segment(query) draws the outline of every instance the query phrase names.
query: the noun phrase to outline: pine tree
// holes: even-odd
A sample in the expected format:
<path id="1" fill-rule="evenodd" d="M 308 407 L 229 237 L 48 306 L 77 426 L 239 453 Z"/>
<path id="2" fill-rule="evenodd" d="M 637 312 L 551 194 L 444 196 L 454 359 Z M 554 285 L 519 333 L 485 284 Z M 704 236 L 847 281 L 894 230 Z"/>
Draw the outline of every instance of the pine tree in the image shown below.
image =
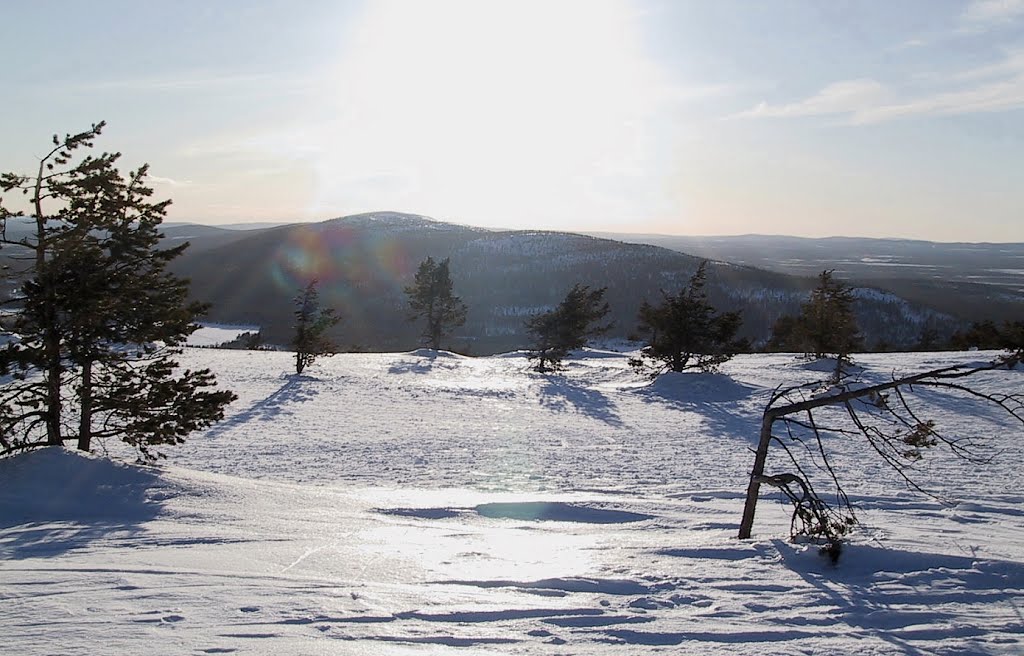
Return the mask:
<path id="1" fill-rule="evenodd" d="M 1024 320 L 1019 320 L 1015 321 L 1005 321 L 1003 325 L 1001 347 L 1016 354 L 1018 360 L 1024 358 Z"/>
<path id="2" fill-rule="evenodd" d="M 740 312 L 718 313 L 706 295 L 706 262 L 701 262 L 685 289 L 674 295 L 662 291 L 663 302 L 656 307 L 644 301 L 640 307 L 638 332 L 646 338 L 646 345 L 641 351 L 641 357 L 630 361 L 640 371 L 648 370 L 651 362 L 656 363 L 655 376 L 665 371 L 681 372 L 687 369 L 698 369 L 705 372 L 712 371 L 747 346 L 746 341 L 735 337 L 742 323 Z"/>
<path id="3" fill-rule="evenodd" d="M 150 202 L 146 165 L 124 176 L 116 168 L 120 153 L 77 158 L 76 151 L 90 147 L 105 125 L 101 123 L 82 133 L 53 139 L 53 149 L 41 159 L 35 177 L 8 173 L 0 177 L 0 188 L 6 192 L 20 190 L 28 199 L 35 235 L 16 240 L 6 238 L 6 224 L 22 215 L 0 206 L 1 244 L 29 255 L 27 267 L 14 273 L 21 292 L 7 302 L 17 310 L 8 325 L 8 343 L 0 349 L 0 370 L 13 376 L 0 390 L 5 411 L 0 414 L 0 437 L 5 451 L 77 439 L 79 449 L 90 451 L 94 438 L 118 438 L 137 448 L 144 457 L 152 458 L 151 446 L 179 443 L 190 432 L 207 426 L 223 417 L 223 408 L 235 398 L 231 391 L 214 391 L 214 376 L 207 370 L 181 372 L 173 358 L 196 326 L 194 321 L 206 308 L 201 304 L 188 302 L 188 283 L 169 274 L 165 267 L 188 246 L 159 249 L 160 226 L 170 201 Z M 65 412 L 77 415 L 74 422 L 65 417 Z"/>
<path id="4" fill-rule="evenodd" d="M 990 320 L 974 321 L 967 331 L 956 331 L 951 338 L 951 344 L 956 348 L 963 350 L 974 348 L 984 350 L 998 348 L 1000 340 L 999 330 L 994 321 Z"/>
<path id="5" fill-rule="evenodd" d="M 294 312 L 295 320 L 295 333 L 292 344 L 296 355 L 296 374 L 302 374 L 305 368 L 319 357 L 336 354 L 337 347 L 326 334 L 327 330 L 338 323 L 340 319 L 336 317 L 334 308 L 322 308 L 316 287 L 319 281 L 313 280 L 302 290 L 295 300 L 296 308 Z"/>
<path id="6" fill-rule="evenodd" d="M 1006 321 L 1000 326 L 991 320 L 975 321 L 966 331 L 955 331 L 950 340 L 950 344 L 955 348 L 963 350 L 974 348 L 983 350 L 1000 349 L 1007 349 L 1018 352 L 1024 350 L 1024 321 Z"/>
<path id="7" fill-rule="evenodd" d="M 819 276 L 819 284 L 812 290 L 809 300 L 801 306 L 800 324 L 806 342 L 807 354 L 820 359 L 833 354 L 839 362 L 847 359 L 850 353 L 861 346 L 861 337 L 853 309 L 854 296 L 850 287 L 834 278 L 832 270 L 825 270 Z"/>
<path id="8" fill-rule="evenodd" d="M 773 325 L 771 335 L 765 349 L 770 352 L 805 352 L 805 342 L 799 316 L 783 315 L 777 319 Z"/>
<path id="9" fill-rule="evenodd" d="M 925 323 L 921 328 L 917 342 L 914 346 L 914 350 L 919 351 L 933 351 L 937 349 L 941 346 L 939 332 L 937 328 L 931 321 Z"/>
<path id="10" fill-rule="evenodd" d="M 854 299 L 851 287 L 834 279 L 832 270 L 825 270 L 819 276 L 818 285 L 812 290 L 808 300 L 802 305 L 800 314 L 796 317 L 781 317 L 773 328 L 773 333 L 768 345 L 773 350 L 803 351 L 807 357 L 822 358 L 833 355 L 836 359 L 836 378 L 841 374 L 843 362 L 848 362 L 850 353 L 863 345 L 853 308 Z"/>
<path id="11" fill-rule="evenodd" d="M 412 314 L 411 321 L 422 317 L 425 321 L 425 326 L 421 335 L 424 345 L 434 350 L 440 350 L 442 339 L 455 328 L 463 325 L 466 319 L 467 309 L 459 297 L 453 294 L 453 285 L 450 273 L 450 259 L 446 258 L 440 262 L 435 262 L 432 257 L 427 257 L 419 266 L 412 285 L 405 288 Z"/>
<path id="12" fill-rule="evenodd" d="M 606 333 L 611 325 L 594 325 L 609 313 L 609 304 L 603 300 L 606 288 L 591 290 L 589 286 L 576 284 L 557 307 L 551 311 L 529 318 L 526 323 L 526 329 L 531 338 L 530 359 L 538 361 L 534 368 L 541 373 L 560 368 L 562 360 L 573 350 L 583 348 L 591 337 Z"/>

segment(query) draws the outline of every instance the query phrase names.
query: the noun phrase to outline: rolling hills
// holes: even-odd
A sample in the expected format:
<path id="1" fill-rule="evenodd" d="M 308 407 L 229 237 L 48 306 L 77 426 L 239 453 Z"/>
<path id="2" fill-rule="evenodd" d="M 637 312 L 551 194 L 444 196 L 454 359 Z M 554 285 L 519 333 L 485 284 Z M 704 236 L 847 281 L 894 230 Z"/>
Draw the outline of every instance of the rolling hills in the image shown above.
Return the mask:
<path id="1" fill-rule="evenodd" d="M 1020 320 L 1024 315 L 1024 243 L 943 243 L 918 240 L 833 237 L 816 239 L 786 236 L 754 235 L 707 237 L 614 233 L 587 233 L 628 242 L 661 246 L 696 256 L 717 259 L 792 275 L 812 276 L 824 269 L 834 269 L 837 277 L 864 286 L 876 286 L 906 299 L 963 319 Z"/>
<path id="2" fill-rule="evenodd" d="M 323 300 L 338 310 L 343 319 L 335 336 L 344 347 L 359 350 L 396 350 L 412 348 L 418 343 L 418 328 L 409 322 L 403 290 L 424 257 L 450 258 L 456 292 L 469 306 L 468 320 L 447 345 L 463 352 L 492 353 L 521 347 L 527 342 L 522 323 L 528 316 L 552 308 L 575 282 L 606 288 L 615 324 L 611 337 L 625 338 L 635 329 L 637 308 L 644 299 L 657 300 L 661 290 L 677 290 L 689 279 L 701 258 L 652 245 L 636 244 L 570 233 L 535 231 L 500 231 L 449 224 L 420 216 L 390 212 L 377 212 L 309 224 L 294 224 L 248 232 L 212 231 L 213 245 L 193 236 L 194 247 L 173 264 L 176 272 L 192 279 L 194 296 L 212 304 L 210 321 L 262 325 L 266 342 L 286 344 L 290 336 L 292 298 L 307 280 L 318 279 Z M 745 335 L 757 342 L 766 339 L 777 317 L 795 312 L 813 284 L 812 279 L 714 260 L 709 267 L 708 293 L 719 308 L 743 310 Z M 858 289 L 857 311 L 869 342 L 911 346 L 927 323 L 948 334 L 958 324 L 955 318 L 876 288 Z M 187 228 L 180 226 L 175 238 L 190 234 Z"/>

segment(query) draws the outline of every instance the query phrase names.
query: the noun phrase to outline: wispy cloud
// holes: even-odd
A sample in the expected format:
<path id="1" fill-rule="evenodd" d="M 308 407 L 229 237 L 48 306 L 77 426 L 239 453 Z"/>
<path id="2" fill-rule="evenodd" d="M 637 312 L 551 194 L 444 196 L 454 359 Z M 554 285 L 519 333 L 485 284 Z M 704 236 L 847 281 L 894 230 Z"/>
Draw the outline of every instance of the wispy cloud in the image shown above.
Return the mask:
<path id="1" fill-rule="evenodd" d="M 903 50 L 922 47 L 928 45 L 928 41 L 922 38 L 910 38 L 890 49 L 891 50 Z"/>
<path id="2" fill-rule="evenodd" d="M 975 29 L 983 29 L 987 27 L 1008 23 L 1024 17 L 1024 0 L 975 0 L 967 6 L 960 18 L 964 24 Z"/>
<path id="3" fill-rule="evenodd" d="M 178 180 L 167 177 L 153 175 L 147 173 L 146 180 L 155 185 L 163 185 L 173 187 L 181 187 L 192 186 L 194 183 L 188 180 Z"/>
<path id="4" fill-rule="evenodd" d="M 863 78 L 836 82 L 828 85 L 812 96 L 802 100 L 782 105 L 773 105 L 763 102 L 752 109 L 736 114 L 734 118 L 773 118 L 800 117 L 856 113 L 867 107 L 875 106 L 888 95 L 888 90 L 880 83 L 872 79 Z"/>
<path id="5" fill-rule="evenodd" d="M 947 75 L 947 79 L 955 81 L 963 81 L 982 80 L 1003 77 L 1010 77 L 1024 75 L 1024 49 L 1004 51 L 1004 59 L 989 64 Z"/>
<path id="6" fill-rule="evenodd" d="M 855 79 L 831 83 L 810 97 L 790 103 L 773 105 L 763 102 L 749 110 L 736 114 L 733 118 L 783 118 L 821 116 L 846 116 L 849 124 L 869 124 L 913 116 L 934 115 L 959 115 L 977 113 L 1006 111 L 1024 108 L 1024 50 L 1007 52 L 1002 60 L 972 69 L 933 77 L 945 81 L 945 87 L 913 95 L 882 84 L 872 79 Z"/>
<path id="7" fill-rule="evenodd" d="M 1024 108 L 1024 78 L 1019 77 L 1012 80 L 995 82 L 971 88 L 936 94 L 901 103 L 877 107 L 859 112 L 852 117 L 852 122 L 860 124 L 873 123 L 916 115 L 962 115 L 966 114 L 1005 111 Z"/>

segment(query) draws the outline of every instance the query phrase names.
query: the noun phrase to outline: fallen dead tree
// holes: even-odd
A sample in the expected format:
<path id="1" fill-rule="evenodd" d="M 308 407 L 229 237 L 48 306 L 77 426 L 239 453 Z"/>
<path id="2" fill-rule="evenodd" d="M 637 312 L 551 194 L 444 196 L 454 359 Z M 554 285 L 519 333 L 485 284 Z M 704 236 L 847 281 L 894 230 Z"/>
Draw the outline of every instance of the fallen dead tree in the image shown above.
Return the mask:
<path id="1" fill-rule="evenodd" d="M 971 386 L 967 379 L 987 371 L 1016 367 L 1022 361 L 1022 351 L 1018 350 L 977 366 L 956 365 L 900 377 L 879 384 L 860 386 L 854 381 L 844 380 L 823 384 L 819 382 L 776 389 L 764 411 L 738 537 L 742 539 L 750 538 L 761 485 L 769 485 L 781 490 L 793 507 L 791 536 L 813 538 L 822 542 L 824 550 L 834 558 L 838 557 L 842 539 L 857 522 L 856 515 L 832 462 L 832 456 L 823 439 L 824 434 L 863 438 L 872 452 L 897 472 L 911 488 L 924 492 L 909 474 L 912 465 L 923 458 L 925 450 L 935 447 L 946 447 L 957 456 L 981 464 L 993 457 L 984 443 L 966 437 L 943 434 L 933 421 L 921 416 L 908 395 L 916 388 L 926 388 L 969 397 L 1004 410 L 1014 423 L 1024 424 L 1024 395 L 1021 391 L 985 392 Z M 766 475 L 765 468 L 770 448 L 774 445 L 782 450 L 795 471 Z M 834 500 L 830 502 L 814 487 L 808 462 L 813 462 L 835 490 Z M 823 424 L 815 414 L 827 407 L 837 407 L 843 411 L 839 423 Z"/>

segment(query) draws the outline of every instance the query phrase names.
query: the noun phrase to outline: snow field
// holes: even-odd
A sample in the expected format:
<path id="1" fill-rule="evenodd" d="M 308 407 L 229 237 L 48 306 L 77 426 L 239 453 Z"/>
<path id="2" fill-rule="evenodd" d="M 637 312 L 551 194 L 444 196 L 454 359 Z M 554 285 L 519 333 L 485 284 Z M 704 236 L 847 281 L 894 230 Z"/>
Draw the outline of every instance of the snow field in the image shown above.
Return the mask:
<path id="1" fill-rule="evenodd" d="M 762 493 L 753 541 L 735 540 L 761 410 L 775 386 L 818 379 L 821 367 L 784 355 L 739 356 L 716 375 L 668 375 L 652 383 L 631 373 L 622 354 L 587 350 L 569 362 L 565 375 L 536 375 L 522 353 L 471 359 L 445 353 L 347 354 L 320 361 L 303 376 L 289 375 L 292 354 L 189 349 L 182 364 L 213 367 L 221 384 L 239 394 L 225 421 L 173 450 L 160 468 L 138 467 L 52 448 L 0 461 L 0 627 L 4 648 L 20 654 L 654 654 L 1016 654 L 1024 651 L 1024 559 L 1020 429 L 982 405 L 923 393 L 920 399 L 941 427 L 985 437 L 1001 455 L 981 469 L 938 452 L 928 454 L 918 475 L 939 500 L 911 492 L 856 440 L 828 440 L 863 523 L 836 568 L 810 548 L 787 542 L 789 512 L 769 490 Z M 864 381 L 884 380 L 894 369 L 905 372 L 985 359 L 986 354 L 861 355 Z M 977 380 L 983 389 L 1023 390 L 1024 371 L 1000 371 Z M 776 456 L 768 471 L 790 469 Z"/>
<path id="2" fill-rule="evenodd" d="M 215 347 L 237 339 L 240 335 L 250 332 L 257 333 L 261 329 L 257 326 L 238 326 L 214 324 L 203 324 L 188 337 L 187 345 L 197 347 Z"/>

